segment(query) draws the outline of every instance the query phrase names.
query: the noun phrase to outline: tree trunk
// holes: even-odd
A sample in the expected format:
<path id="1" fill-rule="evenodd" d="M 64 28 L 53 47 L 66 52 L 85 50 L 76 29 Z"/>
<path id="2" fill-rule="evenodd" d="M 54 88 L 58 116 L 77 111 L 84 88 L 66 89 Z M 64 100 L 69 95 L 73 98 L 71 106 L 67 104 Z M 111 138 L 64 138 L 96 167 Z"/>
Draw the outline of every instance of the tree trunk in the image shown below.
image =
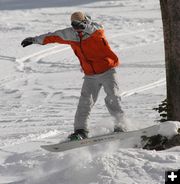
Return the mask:
<path id="1" fill-rule="evenodd" d="M 168 105 L 167 110 L 168 120 L 179 121 L 180 121 L 180 0 L 160 0 L 161 9 L 163 25 L 164 34 L 165 54 L 166 71 L 167 89 L 167 101 Z"/>

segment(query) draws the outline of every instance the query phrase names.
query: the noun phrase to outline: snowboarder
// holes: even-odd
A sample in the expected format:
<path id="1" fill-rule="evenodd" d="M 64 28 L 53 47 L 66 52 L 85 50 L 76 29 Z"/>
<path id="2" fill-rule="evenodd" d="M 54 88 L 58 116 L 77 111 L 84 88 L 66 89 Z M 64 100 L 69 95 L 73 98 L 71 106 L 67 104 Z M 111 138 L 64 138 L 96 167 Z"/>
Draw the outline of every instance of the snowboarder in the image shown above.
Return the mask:
<path id="1" fill-rule="evenodd" d="M 90 16 L 88 16 L 83 12 L 77 11 L 79 12 L 74 12 L 71 16 L 71 27 L 34 37 L 29 37 L 23 40 L 21 44 L 24 48 L 25 47 L 32 44 L 38 44 L 45 45 L 51 43 L 67 44 L 71 46 L 75 54 L 78 58 L 85 75 L 80 97 L 79 102 L 75 116 L 74 123 L 74 132 L 69 137 L 70 140 L 78 140 L 83 139 L 88 137 L 88 130 L 87 121 L 89 117 L 90 112 L 97 99 L 99 92 L 102 86 L 106 94 L 105 103 L 110 113 L 115 119 L 114 132 L 124 131 L 124 114 L 120 104 L 119 88 L 117 78 L 117 74 L 115 69 L 119 64 L 119 59 L 110 47 L 105 36 L 103 26 L 91 20 Z"/>

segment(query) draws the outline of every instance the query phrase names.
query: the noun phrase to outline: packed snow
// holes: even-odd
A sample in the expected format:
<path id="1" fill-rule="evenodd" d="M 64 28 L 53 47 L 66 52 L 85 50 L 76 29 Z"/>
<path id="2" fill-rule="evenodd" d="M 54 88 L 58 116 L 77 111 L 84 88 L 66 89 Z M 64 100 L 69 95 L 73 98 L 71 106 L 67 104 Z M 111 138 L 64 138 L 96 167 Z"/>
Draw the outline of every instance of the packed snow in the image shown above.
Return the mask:
<path id="1" fill-rule="evenodd" d="M 20 44 L 23 39 L 30 36 L 34 36 L 70 26 L 70 14 L 75 11 L 80 10 L 87 12 L 94 20 L 103 24 L 110 44 L 121 60 L 121 66 L 117 69 L 118 73 L 122 99 L 122 106 L 126 114 L 128 130 L 136 130 L 157 124 L 160 118 L 158 113 L 152 109 L 158 106 L 166 97 L 163 34 L 159 0 L 120 0 L 108 1 L 54 0 L 50 1 L 34 0 L 30 1 L 20 0 L 0 0 L 0 40 L 1 44 L 0 55 L 0 139 L 0 184 L 73 184 L 163 184 L 165 179 L 165 171 L 180 169 L 180 146 L 164 151 L 149 151 L 131 147 L 138 137 L 99 145 L 86 147 L 61 153 L 51 153 L 41 149 L 39 145 L 63 141 L 73 130 L 73 120 L 81 89 L 83 74 L 80 70 L 79 62 L 69 47 L 65 45 L 51 44 L 46 46 L 34 45 L 22 49 Z M 105 93 L 102 89 L 98 100 L 92 111 L 89 122 L 90 136 L 113 132 L 113 121 L 104 104 Z M 176 134 L 179 127 L 179 122 L 167 122 L 159 127 L 158 132 L 169 137 Z"/>

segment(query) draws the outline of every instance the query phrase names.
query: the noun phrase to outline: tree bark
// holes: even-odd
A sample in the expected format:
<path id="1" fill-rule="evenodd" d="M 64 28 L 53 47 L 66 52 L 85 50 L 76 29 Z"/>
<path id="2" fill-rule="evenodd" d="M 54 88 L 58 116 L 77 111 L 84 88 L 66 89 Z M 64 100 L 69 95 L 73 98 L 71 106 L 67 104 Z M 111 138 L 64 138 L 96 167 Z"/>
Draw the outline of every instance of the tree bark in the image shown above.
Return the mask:
<path id="1" fill-rule="evenodd" d="M 167 101 L 168 105 L 167 110 L 168 120 L 179 121 L 180 121 L 180 0 L 160 0 L 160 2 L 162 17 L 164 34 L 165 54 L 166 71 L 167 91 Z"/>

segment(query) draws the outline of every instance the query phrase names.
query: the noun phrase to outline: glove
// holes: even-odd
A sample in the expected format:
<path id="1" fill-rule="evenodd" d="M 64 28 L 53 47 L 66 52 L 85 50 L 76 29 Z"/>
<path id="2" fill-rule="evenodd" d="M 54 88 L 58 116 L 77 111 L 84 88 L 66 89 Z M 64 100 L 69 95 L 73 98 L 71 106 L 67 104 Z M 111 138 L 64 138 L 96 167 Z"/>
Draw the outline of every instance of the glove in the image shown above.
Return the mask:
<path id="1" fill-rule="evenodd" d="M 81 21 L 73 21 L 71 24 L 74 29 L 77 30 L 84 30 L 86 27 L 86 22 L 84 21 L 79 22 Z"/>
<path id="2" fill-rule="evenodd" d="M 21 44 L 24 48 L 25 47 L 34 43 L 35 39 L 33 37 L 29 37 L 25 39 L 21 42 Z"/>

